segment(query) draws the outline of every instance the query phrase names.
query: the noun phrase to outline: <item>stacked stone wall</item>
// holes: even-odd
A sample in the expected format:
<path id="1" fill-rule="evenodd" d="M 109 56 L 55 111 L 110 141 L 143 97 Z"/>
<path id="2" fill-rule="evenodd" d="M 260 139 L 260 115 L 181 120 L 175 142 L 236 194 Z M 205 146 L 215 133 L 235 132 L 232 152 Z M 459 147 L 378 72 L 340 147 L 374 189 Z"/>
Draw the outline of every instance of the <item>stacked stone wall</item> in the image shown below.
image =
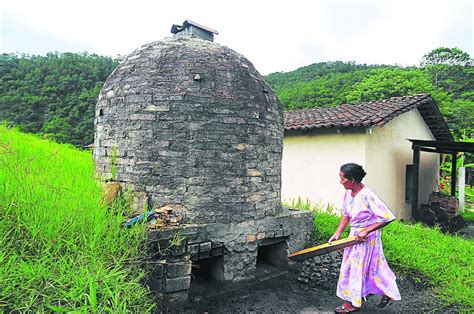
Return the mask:
<path id="1" fill-rule="evenodd" d="M 100 93 L 96 108 L 94 154 L 97 174 L 117 183 L 125 190 L 133 190 L 133 209 L 139 212 L 148 206 L 170 220 L 156 223 L 148 241 L 150 256 L 145 265 L 148 275 L 147 284 L 165 304 L 177 304 L 186 300 L 192 280 L 192 262 L 210 260 L 219 266 L 210 267 L 212 275 L 225 282 L 237 281 L 254 278 L 259 254 L 275 261 L 275 265 L 285 267 L 287 254 L 303 248 L 310 237 L 313 225 L 311 212 L 289 210 L 281 207 L 281 167 L 283 128 L 282 109 L 275 94 L 249 61 L 230 49 L 211 42 L 178 36 L 146 45 L 132 53 L 111 74 Z"/>
<path id="2" fill-rule="evenodd" d="M 122 183 L 136 191 L 143 191 L 149 195 L 150 206 L 181 205 L 189 211 L 189 218 L 194 222 L 211 222 L 242 221 L 274 215 L 280 209 L 281 163 L 283 128 L 281 107 L 274 93 L 248 60 L 228 48 L 203 40 L 178 37 L 146 45 L 131 54 L 110 76 L 100 94 L 96 109 L 94 156 L 98 173 Z M 112 172 L 116 172 L 116 177 L 112 178 Z"/>
<path id="3" fill-rule="evenodd" d="M 273 253 L 279 258 L 277 267 L 284 268 L 287 264 L 287 255 L 303 248 L 308 245 L 312 229 L 311 212 L 291 210 L 284 208 L 280 214 L 257 221 L 249 221 L 241 223 L 221 224 L 187 225 L 151 231 L 148 242 L 148 252 L 150 256 L 147 261 L 148 277 L 147 284 L 158 296 L 164 302 L 184 303 L 187 299 L 187 294 L 193 279 L 191 275 L 193 262 L 218 257 L 222 258 L 219 268 L 221 278 L 214 280 L 225 282 L 241 281 L 255 278 L 255 274 L 259 247 L 279 243 L 281 251 Z"/>

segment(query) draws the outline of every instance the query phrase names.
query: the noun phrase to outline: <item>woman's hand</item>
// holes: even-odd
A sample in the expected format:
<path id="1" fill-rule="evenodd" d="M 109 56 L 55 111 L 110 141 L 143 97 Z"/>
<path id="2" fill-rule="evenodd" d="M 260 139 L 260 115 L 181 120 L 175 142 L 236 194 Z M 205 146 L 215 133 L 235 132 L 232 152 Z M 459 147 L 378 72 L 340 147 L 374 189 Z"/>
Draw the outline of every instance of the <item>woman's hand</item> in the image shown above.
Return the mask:
<path id="1" fill-rule="evenodd" d="M 340 236 L 341 235 L 336 233 L 334 234 L 330 237 L 328 241 L 329 243 L 336 240 L 339 240 Z"/>
<path id="2" fill-rule="evenodd" d="M 367 237 L 369 232 L 365 229 L 363 230 L 362 230 L 355 235 L 356 240 L 359 241 L 364 241 L 366 237 Z"/>

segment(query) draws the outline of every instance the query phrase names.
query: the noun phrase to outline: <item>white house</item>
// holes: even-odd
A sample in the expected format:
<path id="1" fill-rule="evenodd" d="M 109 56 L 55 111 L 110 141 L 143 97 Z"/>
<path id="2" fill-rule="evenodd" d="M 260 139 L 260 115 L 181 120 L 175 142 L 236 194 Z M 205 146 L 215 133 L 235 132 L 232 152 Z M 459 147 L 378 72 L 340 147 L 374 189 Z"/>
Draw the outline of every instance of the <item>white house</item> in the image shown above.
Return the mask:
<path id="1" fill-rule="evenodd" d="M 321 205 L 333 204 L 336 208 L 340 208 L 344 191 L 339 178 L 339 169 L 342 164 L 353 162 L 362 165 L 368 174 L 363 182 L 373 188 L 394 212 L 402 219 L 411 219 L 410 189 L 411 181 L 411 166 L 413 158 L 412 145 L 408 139 L 450 141 L 454 140 L 436 104 L 429 94 L 421 94 L 412 96 L 398 97 L 354 105 L 346 105 L 299 110 L 284 113 L 285 129 L 282 168 L 282 201 L 291 201 L 299 197 Z M 430 193 L 436 189 L 439 171 L 439 154 L 421 153 L 418 198 L 418 204 L 427 203 Z"/>

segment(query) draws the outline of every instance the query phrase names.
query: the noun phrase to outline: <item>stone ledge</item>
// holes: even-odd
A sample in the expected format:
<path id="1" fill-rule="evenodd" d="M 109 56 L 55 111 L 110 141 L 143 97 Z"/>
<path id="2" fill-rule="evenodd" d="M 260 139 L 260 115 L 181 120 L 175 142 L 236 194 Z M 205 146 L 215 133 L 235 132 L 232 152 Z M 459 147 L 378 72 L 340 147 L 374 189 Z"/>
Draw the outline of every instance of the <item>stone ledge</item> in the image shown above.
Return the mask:
<path id="1" fill-rule="evenodd" d="M 165 280 L 164 287 L 164 292 L 168 293 L 173 292 L 185 290 L 188 290 L 190 285 L 191 280 L 191 276 L 184 276 L 186 277 L 173 278 L 169 278 Z"/>
<path id="2" fill-rule="evenodd" d="M 169 278 L 183 277 L 191 274 L 191 262 L 185 262 L 181 263 L 175 263 L 166 265 L 166 273 Z"/>

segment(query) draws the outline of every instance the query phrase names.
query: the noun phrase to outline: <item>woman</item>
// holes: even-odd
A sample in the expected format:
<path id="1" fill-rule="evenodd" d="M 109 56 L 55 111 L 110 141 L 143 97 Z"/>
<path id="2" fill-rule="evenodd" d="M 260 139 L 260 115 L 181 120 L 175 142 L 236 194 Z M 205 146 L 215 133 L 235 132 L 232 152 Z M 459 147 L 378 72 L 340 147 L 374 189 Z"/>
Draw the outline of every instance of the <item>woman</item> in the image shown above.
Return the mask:
<path id="1" fill-rule="evenodd" d="M 343 203 L 341 220 L 336 232 L 330 237 L 329 242 L 339 239 L 346 226 L 350 223 L 350 236 L 355 236 L 361 243 L 345 248 L 337 288 L 337 296 L 346 301 L 335 309 L 336 313 L 344 313 L 358 311 L 362 304 L 362 298 L 372 294 L 383 295 L 379 307 L 383 307 L 391 300 L 400 300 L 400 295 L 396 283 L 396 277 L 389 267 L 383 253 L 380 229 L 396 219 L 395 215 L 389 209 L 370 188 L 361 183 L 366 173 L 360 165 L 351 163 L 341 166 L 340 173 L 341 183 L 346 190 Z"/>

